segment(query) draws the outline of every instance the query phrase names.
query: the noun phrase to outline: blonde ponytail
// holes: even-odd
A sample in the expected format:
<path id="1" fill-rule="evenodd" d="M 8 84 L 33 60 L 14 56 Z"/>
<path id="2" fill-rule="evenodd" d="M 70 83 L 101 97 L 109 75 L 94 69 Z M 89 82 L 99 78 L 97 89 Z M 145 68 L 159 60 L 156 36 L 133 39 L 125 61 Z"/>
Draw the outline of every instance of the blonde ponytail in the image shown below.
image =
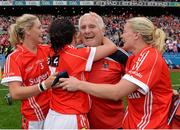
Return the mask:
<path id="1" fill-rule="evenodd" d="M 153 33 L 154 33 L 153 36 L 154 41 L 153 39 L 154 43 L 153 41 L 152 45 L 153 46 L 159 50 L 159 51 L 163 53 L 164 52 L 166 48 L 165 47 L 165 43 L 166 35 L 163 30 L 162 30 L 158 28 L 156 28 Z"/>
<path id="2" fill-rule="evenodd" d="M 16 47 L 16 45 L 20 43 L 20 42 L 16 29 L 17 24 L 16 26 L 16 24 L 12 24 L 9 29 L 9 40 L 12 46 L 15 47 Z"/>

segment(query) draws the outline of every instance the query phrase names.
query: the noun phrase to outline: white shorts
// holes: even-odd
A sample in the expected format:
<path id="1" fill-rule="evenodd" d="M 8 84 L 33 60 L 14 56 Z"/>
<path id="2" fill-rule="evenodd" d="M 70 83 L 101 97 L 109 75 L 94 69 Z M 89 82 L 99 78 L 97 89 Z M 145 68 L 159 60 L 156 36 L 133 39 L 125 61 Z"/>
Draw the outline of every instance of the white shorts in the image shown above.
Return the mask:
<path id="1" fill-rule="evenodd" d="M 45 120 L 44 127 L 44 129 L 84 129 L 82 128 L 88 129 L 89 127 L 89 123 L 87 117 L 87 115 L 85 114 L 78 115 L 74 114 L 62 114 L 54 111 L 50 109 L 47 116 Z"/>
<path id="2" fill-rule="evenodd" d="M 24 119 L 26 118 L 23 118 L 22 121 L 22 129 L 43 129 L 44 123 L 44 121 L 29 121 Z"/>

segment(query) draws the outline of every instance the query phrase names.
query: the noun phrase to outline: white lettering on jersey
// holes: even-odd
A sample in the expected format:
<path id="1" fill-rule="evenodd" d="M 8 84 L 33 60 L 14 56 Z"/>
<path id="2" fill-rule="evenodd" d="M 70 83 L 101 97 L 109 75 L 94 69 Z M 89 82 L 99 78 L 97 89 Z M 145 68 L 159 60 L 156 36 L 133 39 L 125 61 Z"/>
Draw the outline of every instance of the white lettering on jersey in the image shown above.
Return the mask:
<path id="1" fill-rule="evenodd" d="M 48 75 L 48 72 L 45 73 L 39 76 L 34 78 L 30 78 L 29 80 L 29 84 L 32 85 L 36 84 L 46 79 L 47 79 Z"/>
<path id="2" fill-rule="evenodd" d="M 33 66 L 29 66 L 31 67 L 27 67 L 25 70 L 25 72 L 28 72 L 32 70 L 33 68 Z"/>
<path id="3" fill-rule="evenodd" d="M 44 69 L 44 66 L 42 62 L 39 63 L 41 67 L 39 68 Z"/>
<path id="4" fill-rule="evenodd" d="M 139 73 L 136 71 L 134 71 L 130 70 L 129 73 L 132 74 L 136 75 L 137 77 L 142 78 L 142 77 L 141 73 Z"/>
<path id="5" fill-rule="evenodd" d="M 132 69 L 133 70 L 138 70 L 146 58 L 149 53 L 149 51 L 143 53 L 141 53 L 138 59 L 134 65 Z"/>
<path id="6" fill-rule="evenodd" d="M 141 98 L 140 94 L 138 93 L 140 92 L 135 92 L 128 95 L 129 100 L 130 99 L 134 99 Z"/>

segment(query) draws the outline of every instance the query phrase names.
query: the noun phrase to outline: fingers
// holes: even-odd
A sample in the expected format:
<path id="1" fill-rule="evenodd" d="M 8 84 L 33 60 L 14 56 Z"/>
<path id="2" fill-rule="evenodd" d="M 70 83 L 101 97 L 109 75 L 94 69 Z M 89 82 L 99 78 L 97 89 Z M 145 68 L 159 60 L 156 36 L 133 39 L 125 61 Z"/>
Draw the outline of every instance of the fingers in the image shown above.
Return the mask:
<path id="1" fill-rule="evenodd" d="M 62 88 L 66 83 L 65 84 L 66 78 L 61 78 L 60 77 L 59 82 L 57 82 L 55 86 L 52 87 L 54 88 Z"/>
<path id="2" fill-rule="evenodd" d="M 59 86 L 63 87 L 62 88 L 68 84 L 68 82 L 64 81 L 62 82 L 60 82 Z"/>
<path id="3" fill-rule="evenodd" d="M 61 78 L 59 79 L 59 83 L 57 87 L 54 88 L 61 88 L 62 90 L 73 91 L 77 91 L 77 89 L 74 85 L 74 84 L 77 79 L 73 77 L 70 76 L 70 78 Z"/>
<path id="4" fill-rule="evenodd" d="M 74 78 L 76 77 L 71 76 L 68 78 L 61 78 L 60 77 L 59 82 L 62 82 L 70 80 L 70 81 L 77 78 Z"/>
<path id="5" fill-rule="evenodd" d="M 60 78 L 59 81 L 60 83 L 68 80 L 68 78 Z"/>
<path id="6" fill-rule="evenodd" d="M 76 89 L 72 87 L 71 88 L 68 84 L 66 85 L 65 85 L 61 88 L 64 90 L 71 91 L 72 92 L 76 91 Z"/>
<path id="7" fill-rule="evenodd" d="M 62 90 L 64 90 L 71 91 L 71 90 L 67 82 L 62 82 L 62 84 L 61 82 L 59 86 L 63 87 L 62 88 Z"/>

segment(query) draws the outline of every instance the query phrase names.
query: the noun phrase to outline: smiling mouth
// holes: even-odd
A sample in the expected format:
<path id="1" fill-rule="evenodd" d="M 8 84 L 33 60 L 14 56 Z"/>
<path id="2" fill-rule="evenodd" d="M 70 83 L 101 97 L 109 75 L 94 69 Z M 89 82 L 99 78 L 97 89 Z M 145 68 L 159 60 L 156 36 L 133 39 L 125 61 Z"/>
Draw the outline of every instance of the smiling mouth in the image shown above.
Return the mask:
<path id="1" fill-rule="evenodd" d="M 94 36 L 90 37 L 85 37 L 86 40 L 90 40 L 94 38 Z"/>

